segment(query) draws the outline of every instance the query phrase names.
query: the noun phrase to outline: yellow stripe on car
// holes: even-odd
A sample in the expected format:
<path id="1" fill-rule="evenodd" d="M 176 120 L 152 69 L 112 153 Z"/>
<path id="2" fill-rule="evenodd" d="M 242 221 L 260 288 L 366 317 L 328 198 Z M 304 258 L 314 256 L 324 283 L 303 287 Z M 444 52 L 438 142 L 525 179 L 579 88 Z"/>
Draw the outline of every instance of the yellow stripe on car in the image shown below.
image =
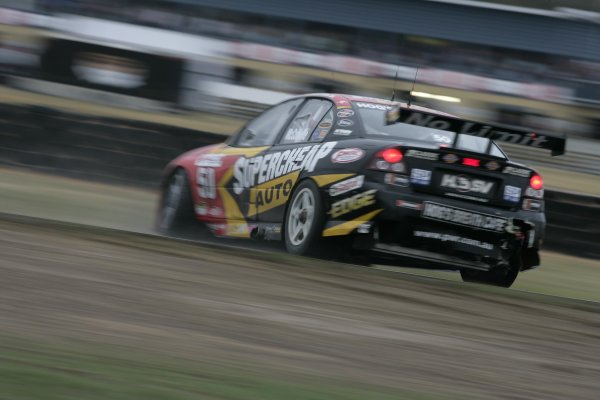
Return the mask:
<path id="1" fill-rule="evenodd" d="M 243 215 L 239 208 L 238 204 L 225 187 L 227 182 L 231 179 L 233 172 L 233 168 L 229 168 L 221 178 L 217 186 L 218 191 L 222 201 L 225 215 L 225 219 L 227 226 L 226 235 L 238 237 L 249 237 L 250 233 L 248 229 Z"/>
<path id="2" fill-rule="evenodd" d="M 231 147 L 226 145 L 222 145 L 222 147 L 218 147 L 211 150 L 211 153 L 215 154 L 232 155 L 240 155 L 248 157 L 246 158 L 252 157 L 268 149 L 270 146 L 252 147 Z"/>
<path id="3" fill-rule="evenodd" d="M 326 237 L 329 236 L 336 236 L 345 235 L 349 234 L 360 225 L 364 223 L 368 222 L 381 212 L 384 209 L 378 209 L 365 214 L 354 219 L 349 221 L 344 222 L 332 227 L 328 228 L 323 231 L 322 236 Z"/>
<path id="4" fill-rule="evenodd" d="M 347 178 L 354 176 L 356 174 L 350 173 L 346 173 L 348 174 L 329 174 L 313 176 L 311 177 L 319 187 L 322 187 L 327 185 L 341 180 Z"/>

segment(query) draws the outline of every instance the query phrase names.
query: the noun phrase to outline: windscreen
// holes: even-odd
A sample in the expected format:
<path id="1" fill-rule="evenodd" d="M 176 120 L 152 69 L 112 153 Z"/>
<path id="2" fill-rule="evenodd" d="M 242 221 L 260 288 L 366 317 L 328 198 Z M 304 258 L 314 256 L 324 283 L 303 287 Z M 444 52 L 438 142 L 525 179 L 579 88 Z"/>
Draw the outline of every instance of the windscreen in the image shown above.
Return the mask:
<path id="1" fill-rule="evenodd" d="M 455 140 L 456 132 L 442 130 L 410 124 L 398 123 L 387 125 L 385 123 L 385 106 L 377 104 L 378 109 L 359 107 L 359 114 L 362 120 L 365 131 L 368 136 L 382 136 L 401 140 L 420 141 L 439 145 L 442 147 L 451 147 Z M 490 140 L 487 138 L 460 134 L 455 144 L 455 148 L 482 153 L 486 153 Z M 498 157 L 507 158 L 504 154 L 493 142 L 489 154 Z"/>

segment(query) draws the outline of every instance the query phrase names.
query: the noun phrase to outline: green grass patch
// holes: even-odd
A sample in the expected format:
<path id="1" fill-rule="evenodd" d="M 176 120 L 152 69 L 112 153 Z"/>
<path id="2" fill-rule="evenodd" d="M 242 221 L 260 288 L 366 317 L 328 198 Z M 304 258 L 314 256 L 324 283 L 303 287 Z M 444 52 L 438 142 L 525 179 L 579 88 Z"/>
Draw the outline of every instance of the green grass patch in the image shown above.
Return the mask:
<path id="1" fill-rule="evenodd" d="M 109 348 L 104 345 L 90 344 L 65 347 L 30 340 L 0 337 L 0 399 L 73 400 L 77 399 L 120 400 L 139 399 L 152 400 L 203 399 L 260 399 L 267 400 L 372 399 L 376 400 L 407 399 L 446 399 L 451 397 L 366 386 L 360 387 L 354 382 L 327 381 L 323 379 L 298 376 L 280 371 L 274 374 L 260 368 L 251 370 L 223 365 L 212 365 L 139 352 L 139 350 Z"/>
<path id="2" fill-rule="evenodd" d="M 551 252 L 543 251 L 541 255 L 542 262 L 541 266 L 535 269 L 521 273 L 513 285 L 512 289 L 575 299 L 600 302 L 600 260 L 582 258 Z M 397 271 L 452 281 L 461 281 L 459 272 L 408 268 L 398 268 Z"/>

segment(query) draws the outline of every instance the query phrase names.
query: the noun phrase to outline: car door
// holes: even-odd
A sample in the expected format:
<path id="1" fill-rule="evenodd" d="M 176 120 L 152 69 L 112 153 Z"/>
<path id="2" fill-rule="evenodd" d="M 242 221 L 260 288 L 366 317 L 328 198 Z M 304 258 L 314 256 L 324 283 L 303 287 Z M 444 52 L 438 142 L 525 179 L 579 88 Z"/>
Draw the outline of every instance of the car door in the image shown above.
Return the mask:
<path id="1" fill-rule="evenodd" d="M 293 99 L 270 108 L 248 123 L 228 144 L 215 148 L 208 154 L 202 156 L 197 162 L 197 170 L 198 194 L 203 200 L 209 213 L 214 210 L 212 218 L 217 233 L 229 236 L 249 236 L 247 223 L 255 220 L 257 214 L 250 211 L 251 198 L 249 190 L 259 184 L 259 174 L 263 164 L 264 156 L 273 144 L 288 121 L 305 99 Z"/>
<path id="2" fill-rule="evenodd" d="M 293 188 L 301 173 L 314 168 L 313 160 L 318 160 L 322 155 L 320 142 L 324 139 L 333 127 L 335 107 L 330 100 L 313 98 L 306 101 L 284 129 L 277 144 L 270 148 L 265 157 L 268 165 L 265 169 L 264 175 L 259 173 L 261 184 L 251 189 L 250 204 L 250 212 L 256 215 L 256 221 L 263 222 L 279 222 L 283 221 L 286 204 L 291 194 Z"/>

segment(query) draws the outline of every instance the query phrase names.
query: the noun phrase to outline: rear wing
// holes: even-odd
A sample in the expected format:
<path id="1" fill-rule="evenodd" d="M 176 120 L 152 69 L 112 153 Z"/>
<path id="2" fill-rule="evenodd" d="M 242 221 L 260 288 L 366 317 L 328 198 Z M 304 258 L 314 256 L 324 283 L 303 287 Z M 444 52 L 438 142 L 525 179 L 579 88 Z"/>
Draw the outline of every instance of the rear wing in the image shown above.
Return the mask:
<path id="1" fill-rule="evenodd" d="M 386 125 L 398 123 L 402 123 L 415 125 L 454 132 L 456 132 L 455 143 L 459 136 L 458 134 L 463 134 L 488 138 L 493 141 L 497 141 L 552 150 L 551 151 L 552 156 L 565 154 L 566 136 L 544 133 L 530 131 L 522 128 L 499 124 L 493 125 L 458 118 L 447 115 L 442 115 L 430 113 L 423 111 L 403 108 L 399 107 L 395 107 L 386 112 Z"/>

